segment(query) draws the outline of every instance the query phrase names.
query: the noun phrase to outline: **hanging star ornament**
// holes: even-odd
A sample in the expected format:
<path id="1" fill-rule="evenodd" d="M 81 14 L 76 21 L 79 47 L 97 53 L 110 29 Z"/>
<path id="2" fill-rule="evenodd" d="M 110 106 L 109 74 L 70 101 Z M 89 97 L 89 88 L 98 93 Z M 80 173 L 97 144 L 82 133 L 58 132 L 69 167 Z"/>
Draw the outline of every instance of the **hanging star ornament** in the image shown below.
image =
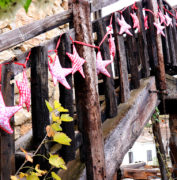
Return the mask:
<path id="1" fill-rule="evenodd" d="M 163 31 L 164 28 L 165 30 L 165 26 L 163 26 L 159 23 L 161 22 L 155 23 L 156 22 L 153 23 L 154 25 L 157 29 L 157 34 L 160 34 L 164 36 L 165 38 L 165 35 Z"/>
<path id="2" fill-rule="evenodd" d="M 54 62 L 48 62 L 49 68 L 50 73 L 51 73 L 54 84 L 56 87 L 57 81 L 59 82 L 68 89 L 72 89 L 71 88 L 66 79 L 66 76 L 72 73 L 72 68 L 62 68 L 60 63 L 58 55 L 55 55 L 55 57 Z"/>
<path id="3" fill-rule="evenodd" d="M 140 31 L 140 25 L 139 20 L 136 14 L 134 13 L 132 13 L 130 14 L 133 20 L 133 28 L 137 28 L 139 33 Z"/>
<path id="4" fill-rule="evenodd" d="M 118 22 L 120 26 L 120 30 L 119 34 L 121 34 L 125 33 L 131 36 L 133 36 L 131 32 L 128 30 L 131 29 L 131 26 L 128 24 L 126 22 L 123 16 L 124 15 L 121 15 L 121 19 L 117 18 Z"/>
<path id="5" fill-rule="evenodd" d="M 145 16 L 144 19 L 144 24 L 145 30 L 149 29 L 148 22 L 148 16 Z"/>
<path id="6" fill-rule="evenodd" d="M 158 12 L 158 14 L 160 19 L 160 23 L 163 24 L 164 22 L 165 27 L 167 25 L 165 16 L 164 15 L 161 10 Z"/>
<path id="7" fill-rule="evenodd" d="M 166 12 L 165 16 L 167 23 L 166 24 L 167 26 L 171 25 L 173 27 L 172 21 L 172 17 L 171 19 L 167 13 Z"/>
<path id="8" fill-rule="evenodd" d="M 111 33 L 110 32 L 110 36 L 108 40 L 109 44 L 110 56 L 111 54 L 114 60 L 115 54 L 115 48 L 116 50 L 114 40 Z"/>
<path id="9" fill-rule="evenodd" d="M 74 45 L 73 43 L 73 54 L 68 53 L 68 52 L 66 53 L 68 57 L 69 57 L 72 63 L 72 74 L 73 74 L 78 71 L 79 71 L 83 78 L 85 78 L 85 77 L 82 66 L 86 61 L 78 55 L 78 54 Z"/>
<path id="10" fill-rule="evenodd" d="M 4 100 L 1 91 L 0 93 L 0 128 L 7 132 L 7 133 L 12 134 L 13 132 L 13 131 L 10 125 L 10 120 L 13 115 L 19 110 L 23 107 L 21 106 L 13 106 L 9 107 L 5 106 Z"/>
<path id="11" fill-rule="evenodd" d="M 22 106 L 23 104 L 24 102 L 27 108 L 28 113 L 30 109 L 31 95 L 31 91 L 29 87 L 28 86 L 28 82 L 26 72 L 26 70 L 23 70 L 23 78 L 22 82 L 18 81 L 16 81 L 17 87 L 19 90 L 20 95 L 19 100 L 19 105 L 21 105 Z"/>
<path id="12" fill-rule="evenodd" d="M 101 53 L 102 52 L 98 51 L 96 59 L 96 64 L 97 74 L 100 74 L 101 73 L 109 77 L 110 77 L 110 75 L 106 68 L 106 67 L 114 61 L 110 60 L 103 60 L 101 54 Z"/>

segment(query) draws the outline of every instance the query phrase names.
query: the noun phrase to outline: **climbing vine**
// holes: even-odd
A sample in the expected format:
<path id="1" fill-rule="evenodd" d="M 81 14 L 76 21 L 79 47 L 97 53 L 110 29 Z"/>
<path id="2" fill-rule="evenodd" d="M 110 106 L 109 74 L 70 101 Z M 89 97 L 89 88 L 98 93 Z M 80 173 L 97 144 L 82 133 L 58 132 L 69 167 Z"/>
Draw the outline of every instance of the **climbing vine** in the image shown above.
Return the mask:
<path id="1" fill-rule="evenodd" d="M 61 178 L 52 170 L 55 168 L 62 169 L 66 170 L 67 168 L 65 164 L 65 162 L 62 157 L 61 157 L 56 153 L 49 152 L 46 156 L 42 154 L 37 154 L 42 145 L 45 144 L 45 145 L 50 142 L 54 142 L 58 145 L 57 150 L 59 150 L 60 149 L 62 145 L 70 145 L 71 140 L 66 134 L 62 132 L 62 128 L 61 126 L 62 122 L 69 122 L 73 121 L 73 118 L 69 116 L 68 111 L 68 110 L 63 107 L 62 107 L 60 103 L 56 101 L 55 100 L 52 108 L 51 104 L 47 101 L 46 100 L 46 105 L 50 113 L 50 116 L 51 124 L 46 127 L 46 131 L 47 133 L 45 137 L 33 155 L 31 155 L 26 151 L 22 148 L 21 149 L 24 154 L 26 159 L 14 176 L 11 176 L 11 180 L 21 180 L 26 177 L 26 180 L 39 180 L 39 176 L 43 178 L 43 180 L 52 179 L 57 180 L 61 180 Z M 49 171 L 40 169 L 40 165 L 38 163 L 35 167 L 31 166 L 25 166 L 27 162 L 29 162 L 33 163 L 33 158 L 36 156 L 40 156 L 47 160 L 51 167 Z M 28 169 L 25 173 L 20 171 L 24 170 L 22 169 Z"/>

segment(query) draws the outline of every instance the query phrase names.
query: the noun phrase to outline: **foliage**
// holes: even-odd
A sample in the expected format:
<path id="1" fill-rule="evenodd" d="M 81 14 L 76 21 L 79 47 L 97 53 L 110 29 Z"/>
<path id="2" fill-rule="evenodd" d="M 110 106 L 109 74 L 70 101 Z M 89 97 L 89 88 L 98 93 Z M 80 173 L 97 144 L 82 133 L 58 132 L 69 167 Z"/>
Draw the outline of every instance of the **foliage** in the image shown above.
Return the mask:
<path id="1" fill-rule="evenodd" d="M 43 180 L 47 179 L 52 178 L 56 180 L 61 180 L 61 179 L 56 173 L 51 170 L 54 168 L 60 168 L 66 170 L 67 168 L 63 159 L 58 154 L 54 153 L 53 154 L 53 149 L 57 149 L 58 151 L 58 147 L 61 148 L 61 145 L 70 145 L 71 140 L 66 134 L 62 132 L 62 128 L 61 126 L 62 122 L 69 122 L 73 121 L 73 118 L 68 115 L 70 114 L 67 114 L 68 110 L 61 106 L 60 102 L 54 101 L 54 102 L 53 108 L 51 105 L 48 101 L 46 101 L 46 105 L 50 113 L 51 123 L 51 124 L 46 127 L 46 130 L 47 134 L 33 155 L 31 155 L 26 151 L 22 148 L 21 149 L 22 152 L 24 152 L 26 160 L 25 161 L 14 176 L 11 176 L 11 180 L 20 180 L 24 178 L 27 180 L 39 180 L 39 177 L 43 177 Z M 46 159 L 52 168 L 49 171 L 40 169 L 40 165 L 38 163 L 35 167 L 29 166 L 27 171 L 25 172 L 27 173 L 19 172 L 23 169 L 28 167 L 24 167 L 27 161 L 32 163 L 35 156 L 40 156 Z M 52 149 L 51 152 L 49 152 L 47 157 L 41 154 L 37 154 L 38 151 L 42 145 L 42 144 L 50 142 L 55 142 L 55 144 Z M 51 177 L 47 177 L 50 175 L 51 173 Z"/>

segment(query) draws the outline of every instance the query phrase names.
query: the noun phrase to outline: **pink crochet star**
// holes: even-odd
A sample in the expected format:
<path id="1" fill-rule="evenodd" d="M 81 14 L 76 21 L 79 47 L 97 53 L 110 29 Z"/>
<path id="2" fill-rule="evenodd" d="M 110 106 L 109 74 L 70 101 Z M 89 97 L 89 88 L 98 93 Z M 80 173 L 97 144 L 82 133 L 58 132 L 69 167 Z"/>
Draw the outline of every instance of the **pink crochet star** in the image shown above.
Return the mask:
<path id="1" fill-rule="evenodd" d="M 67 81 L 66 80 L 66 76 L 70 74 L 71 72 L 72 74 L 72 68 L 62 68 L 60 63 L 59 61 L 58 54 L 57 56 L 56 54 L 55 59 L 53 63 L 52 62 L 48 62 L 49 68 L 49 70 L 52 76 L 55 87 L 57 83 L 57 81 L 59 82 L 68 89 L 72 89 L 71 88 Z"/>
<path id="2" fill-rule="evenodd" d="M 132 13 L 130 14 L 133 20 L 133 25 L 134 23 L 133 28 L 137 28 L 139 33 L 140 31 L 140 25 L 139 20 L 136 14 L 134 13 L 135 14 Z"/>
<path id="3" fill-rule="evenodd" d="M 69 52 L 66 53 L 71 60 L 72 62 L 72 74 L 73 74 L 77 71 L 79 71 L 83 78 L 85 78 L 85 77 L 82 66 L 86 61 L 78 55 L 78 54 L 74 45 L 73 46 L 73 54 L 67 53 Z"/>
<path id="4" fill-rule="evenodd" d="M 120 30 L 119 34 L 123 34 L 124 32 L 131 36 L 133 36 L 132 33 L 128 30 L 131 29 L 131 26 L 128 24 L 126 22 L 123 16 L 124 15 L 121 15 L 121 19 L 117 18 L 118 22 L 120 26 Z"/>
<path id="5" fill-rule="evenodd" d="M 10 125 L 10 120 L 13 115 L 19 110 L 23 107 L 21 106 L 13 106 L 9 107 L 5 106 L 4 100 L 1 91 L 0 93 L 0 128 L 1 128 L 8 133 L 11 134 L 13 133 L 13 131 Z"/>
<path id="6" fill-rule="evenodd" d="M 101 73 L 109 77 L 110 77 L 110 75 L 106 68 L 106 67 L 114 61 L 110 60 L 102 60 L 101 52 L 99 51 L 98 51 L 96 59 L 96 64 L 97 74 Z"/>
<path id="7" fill-rule="evenodd" d="M 160 23 L 162 24 L 163 22 L 166 26 L 167 24 L 166 23 L 166 19 L 164 15 L 160 10 L 158 13 L 158 14 L 160 18 Z"/>
<path id="8" fill-rule="evenodd" d="M 171 19 L 167 13 L 166 13 L 165 17 L 167 22 L 166 24 L 167 26 L 171 25 L 173 27 L 172 21 L 172 17 Z"/>
<path id="9" fill-rule="evenodd" d="M 160 22 L 156 23 L 155 22 L 153 23 L 154 25 L 157 29 L 157 34 L 160 34 L 164 36 L 165 38 L 165 35 L 163 31 L 164 28 L 165 30 L 165 27 L 163 26 L 161 26 Z"/>
<path id="10" fill-rule="evenodd" d="M 113 57 L 114 60 L 115 54 L 115 45 L 114 40 L 112 36 L 112 34 L 110 34 L 110 38 L 108 39 L 109 45 L 110 55 L 114 56 Z"/>
<path id="11" fill-rule="evenodd" d="M 149 29 L 148 22 L 148 16 L 145 16 L 144 19 L 144 24 L 145 30 Z"/>
<path id="12" fill-rule="evenodd" d="M 22 106 L 24 102 L 26 106 L 29 113 L 30 108 L 31 96 L 31 92 L 28 86 L 28 82 L 26 72 L 24 69 L 23 74 L 23 78 L 22 82 L 18 81 L 16 81 L 17 86 L 19 90 L 20 95 L 19 100 L 19 105 L 20 105 Z"/>

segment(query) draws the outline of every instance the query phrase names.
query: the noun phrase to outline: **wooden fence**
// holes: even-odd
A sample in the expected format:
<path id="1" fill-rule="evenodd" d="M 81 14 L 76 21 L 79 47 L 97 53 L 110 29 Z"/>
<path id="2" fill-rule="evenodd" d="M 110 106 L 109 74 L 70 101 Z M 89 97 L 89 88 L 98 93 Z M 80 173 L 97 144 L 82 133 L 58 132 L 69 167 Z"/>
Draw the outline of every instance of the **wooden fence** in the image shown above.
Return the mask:
<path id="1" fill-rule="evenodd" d="M 157 13 L 159 3 L 159 7 L 164 13 L 163 6 L 174 14 L 170 6 L 161 0 L 151 0 L 139 2 L 135 5 L 138 7 L 137 12 L 140 24 L 140 32 L 135 34 L 132 29 L 133 36 L 128 36 L 124 37 L 118 34 L 119 30 L 117 19 L 120 15 L 119 11 L 113 14 L 113 34 L 116 46 L 116 54 L 114 64 L 115 77 L 113 78 L 111 65 L 107 68 L 112 77 L 99 76 L 97 93 L 97 78 L 94 64 L 95 60 L 95 53 L 93 48 L 76 45 L 79 55 L 86 58 L 87 63 L 83 65 L 86 78 L 84 80 L 77 72 L 73 79 L 72 75 L 67 76 L 67 80 L 71 87 L 75 89 L 75 96 L 77 115 L 77 121 L 65 124 L 63 124 L 63 130 L 72 140 L 71 146 L 64 147 L 61 151 L 62 156 L 67 162 L 75 159 L 76 145 L 78 143 L 75 138 L 74 123 L 78 125 L 80 134 L 82 135 L 83 143 L 79 143 L 81 160 L 86 163 L 87 175 L 87 179 L 91 179 L 104 180 L 107 173 L 107 179 L 111 179 L 122 162 L 112 162 L 114 166 L 108 170 L 107 161 L 104 157 L 104 144 L 103 139 L 104 133 L 101 128 L 101 122 L 108 123 L 107 119 L 112 119 L 117 118 L 120 114 L 119 105 L 128 102 L 130 98 L 132 89 L 141 89 L 141 84 L 140 80 L 152 76 L 156 76 L 156 86 L 160 92 L 166 91 L 165 72 L 165 67 L 167 72 L 172 73 L 172 69 L 175 69 L 177 64 L 177 45 L 176 20 L 173 16 L 173 27 L 167 27 L 164 31 L 166 37 L 157 34 L 153 22 L 157 22 L 158 18 L 154 16 L 149 12 L 146 12 L 149 18 L 149 29 L 145 30 L 144 25 L 144 21 L 142 8 L 147 8 Z M 95 14 L 103 8 L 117 1 L 111 0 L 94 1 L 92 5 L 86 0 L 73 0 L 69 10 L 24 26 L 0 35 L 0 51 L 13 47 L 36 36 L 62 25 L 69 23 L 71 28 L 62 36 L 60 45 L 58 49 L 59 58 L 62 66 L 67 68 L 71 66 L 71 62 L 65 54 L 71 51 L 71 42 L 69 35 L 75 40 L 90 44 L 98 44 L 103 38 L 106 33 L 106 28 L 109 24 L 111 14 L 105 17 L 100 17 L 91 22 L 90 17 L 90 9 Z M 32 117 L 33 141 L 34 147 L 38 146 L 46 135 L 45 127 L 49 122 L 49 114 L 44 102 L 48 99 L 48 51 L 55 48 L 59 35 L 48 42 L 39 46 L 32 48 L 30 59 L 26 67 L 31 68 L 31 100 L 32 104 L 31 109 Z M 0 179 L 5 180 L 9 179 L 10 175 L 15 173 L 15 161 L 14 138 L 13 136 L 0 131 Z M 18 73 L 22 72 L 22 68 L 9 60 L 7 65 L 3 63 L 1 75 L 2 93 L 7 106 L 14 105 L 14 86 L 10 82 Z M 73 91 L 66 89 L 59 83 L 60 100 L 59 100 L 64 107 L 68 109 L 71 116 L 74 116 Z M 108 41 L 106 40 L 101 47 L 101 52 L 104 59 L 110 59 Z M 132 22 L 130 14 L 133 10 L 129 6 L 123 13 L 126 21 L 132 26 Z M 26 57 L 28 52 L 15 57 L 17 62 L 24 63 Z M 148 93 L 141 110 L 146 107 L 146 103 L 153 99 L 147 99 L 152 96 Z M 142 123 L 135 134 L 137 138 L 142 130 L 144 123 Z M 122 153 L 122 157 L 131 146 L 128 142 L 127 148 Z M 97 34 L 97 40 L 92 39 L 93 31 Z M 153 100 L 154 103 L 148 117 L 152 112 L 157 100 Z M 104 95 L 104 100 L 99 102 L 99 97 Z M 14 120 L 12 117 L 11 122 L 12 128 L 14 125 Z M 72 86 L 74 80 L 74 88 Z"/>

